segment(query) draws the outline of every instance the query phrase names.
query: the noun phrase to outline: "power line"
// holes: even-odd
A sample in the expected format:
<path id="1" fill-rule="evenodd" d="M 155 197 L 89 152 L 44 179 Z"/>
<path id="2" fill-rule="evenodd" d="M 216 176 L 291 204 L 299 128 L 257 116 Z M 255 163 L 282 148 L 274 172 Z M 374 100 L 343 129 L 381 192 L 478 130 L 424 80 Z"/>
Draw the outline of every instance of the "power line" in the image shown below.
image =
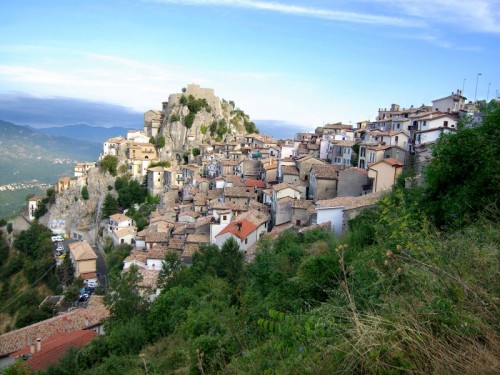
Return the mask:
<path id="1" fill-rule="evenodd" d="M 57 263 L 54 263 L 39 279 L 34 282 L 31 286 L 21 293 L 9 303 L 0 310 L 1 314 L 2 313 L 11 305 L 15 302 L 24 294 L 32 288 L 41 280 L 56 266 L 57 266 Z"/>

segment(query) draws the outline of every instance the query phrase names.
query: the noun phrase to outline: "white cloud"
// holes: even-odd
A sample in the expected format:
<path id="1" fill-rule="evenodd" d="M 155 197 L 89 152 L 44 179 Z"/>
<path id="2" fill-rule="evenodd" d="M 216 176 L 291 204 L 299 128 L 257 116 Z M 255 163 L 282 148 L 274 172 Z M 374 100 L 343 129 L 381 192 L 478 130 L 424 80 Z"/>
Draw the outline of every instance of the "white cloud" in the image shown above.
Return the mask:
<path id="1" fill-rule="evenodd" d="M 0 64 L 0 92 L 24 91 L 40 97 L 51 97 L 60 96 L 99 101 L 117 104 L 142 112 L 149 109 L 160 109 L 163 101 L 167 101 L 169 94 L 178 92 L 189 83 L 193 83 L 212 88 L 219 97 L 235 101 L 237 105 L 254 119 L 259 118 L 276 119 L 309 125 L 314 125 L 330 117 L 325 113 L 306 113 L 300 107 L 289 104 L 297 102 L 298 95 L 303 95 L 302 104 L 309 109 L 318 105 L 323 108 L 328 108 L 328 104 L 319 102 L 329 100 L 315 93 L 315 88 L 309 83 L 301 81 L 298 77 L 290 77 L 280 72 L 220 70 L 186 67 L 129 59 L 118 56 L 66 50 L 64 54 L 68 60 L 59 60 L 55 57 L 63 51 L 47 49 L 38 60 L 14 64 Z"/>
<path id="2" fill-rule="evenodd" d="M 369 0 L 370 3 L 376 2 L 387 6 L 387 9 L 395 9 L 405 15 L 418 18 L 437 25 L 443 24 L 452 25 L 458 29 L 479 32 L 496 33 L 500 33 L 500 0 Z M 368 2 L 365 0 L 361 0 L 361 2 Z"/>
<path id="3" fill-rule="evenodd" d="M 405 27 L 423 27 L 425 23 L 419 20 L 400 17 L 365 13 L 354 11 L 346 11 L 295 5 L 290 5 L 278 2 L 257 1 L 245 0 L 143 0 L 145 1 L 161 3 L 169 3 L 186 5 L 209 6 L 218 6 L 262 10 L 285 14 L 345 22 L 381 25 Z"/>

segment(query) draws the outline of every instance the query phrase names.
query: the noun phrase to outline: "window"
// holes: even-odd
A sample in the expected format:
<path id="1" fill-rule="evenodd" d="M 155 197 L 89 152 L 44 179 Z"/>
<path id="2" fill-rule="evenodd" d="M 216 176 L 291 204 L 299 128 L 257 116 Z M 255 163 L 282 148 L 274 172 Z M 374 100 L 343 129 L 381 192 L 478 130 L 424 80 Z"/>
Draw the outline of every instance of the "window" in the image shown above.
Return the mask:
<path id="1" fill-rule="evenodd" d="M 398 136 L 395 136 L 395 143 L 397 146 L 398 142 Z"/>
<path id="2" fill-rule="evenodd" d="M 443 123 L 444 127 L 448 127 L 448 121 L 444 121 Z"/>
<path id="3" fill-rule="evenodd" d="M 223 215 L 223 220 L 227 220 L 227 216 L 225 215 Z"/>
<path id="4" fill-rule="evenodd" d="M 245 242 L 243 243 L 247 244 L 248 242 L 248 238 L 245 238 Z"/>
<path id="5" fill-rule="evenodd" d="M 301 220 L 296 220 L 296 226 L 300 226 L 301 224 Z"/>

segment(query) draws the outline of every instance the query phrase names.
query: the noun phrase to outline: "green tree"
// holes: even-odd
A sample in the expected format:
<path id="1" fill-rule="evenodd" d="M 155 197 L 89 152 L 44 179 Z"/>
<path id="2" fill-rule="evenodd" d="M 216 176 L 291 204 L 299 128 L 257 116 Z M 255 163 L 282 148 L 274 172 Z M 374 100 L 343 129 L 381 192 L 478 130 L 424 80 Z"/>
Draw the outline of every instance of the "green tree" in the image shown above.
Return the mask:
<path id="1" fill-rule="evenodd" d="M 194 122 L 195 117 L 195 113 L 194 112 L 190 112 L 185 116 L 184 120 L 184 124 L 186 128 L 190 129 L 192 126 Z"/>
<path id="2" fill-rule="evenodd" d="M 105 197 L 101 212 L 101 214 L 103 218 L 107 218 L 112 215 L 118 212 L 118 202 L 111 193 L 107 193 L 106 197 Z"/>
<path id="3" fill-rule="evenodd" d="M 59 266 L 57 266 L 56 273 L 57 277 L 62 286 L 67 286 L 71 285 L 74 281 L 74 274 L 75 270 L 74 269 L 73 264 L 71 261 L 70 256 L 67 255 Z"/>
<path id="4" fill-rule="evenodd" d="M 84 200 L 88 200 L 89 198 L 89 194 L 88 189 L 86 185 L 85 184 L 82 188 L 81 193 L 82 197 Z"/>
<path id="5" fill-rule="evenodd" d="M 136 317 L 144 321 L 148 310 L 149 304 L 147 294 L 140 290 L 139 285 L 142 281 L 142 277 L 136 266 L 131 266 L 126 272 L 122 273 L 120 277 L 112 279 L 109 291 L 105 297 L 105 303 L 110 312 L 110 316 L 107 322 L 113 329 L 117 326 L 120 326 L 132 320 Z"/>
<path id="6" fill-rule="evenodd" d="M 244 253 L 240 250 L 239 246 L 234 238 L 231 237 L 227 240 L 226 240 L 222 246 L 219 257 L 218 276 L 228 279 L 232 285 L 235 285 L 239 280 L 243 271 L 244 259 Z"/>
<path id="7" fill-rule="evenodd" d="M 200 149 L 195 147 L 195 148 L 192 149 L 192 153 L 194 157 L 199 156 L 201 152 L 200 153 Z"/>
<path id="8" fill-rule="evenodd" d="M 12 233 L 13 229 L 13 225 L 12 222 L 9 222 L 7 225 L 7 231 L 9 234 Z"/>
<path id="9" fill-rule="evenodd" d="M 500 196 L 498 180 L 500 168 L 500 160 L 497 155 L 500 138 L 500 106 L 492 105 L 490 111 L 485 114 L 482 125 L 474 128 L 466 128 L 455 133 L 442 135 L 435 144 L 430 165 L 425 169 L 426 195 L 422 205 L 427 208 L 438 225 L 457 220 L 462 221 L 468 217 L 473 218 L 487 206 L 498 204 Z"/>
<path id="10" fill-rule="evenodd" d="M 169 277 L 174 276 L 172 275 L 182 269 L 182 262 L 180 258 L 175 252 L 170 252 L 165 255 L 161 270 L 158 277 L 158 287 L 162 287 L 166 285 Z"/>
<path id="11" fill-rule="evenodd" d="M 156 147 L 159 149 L 164 148 L 166 143 L 165 138 L 163 135 L 158 135 L 156 141 Z"/>
<path id="12" fill-rule="evenodd" d="M 2 266 L 7 261 L 9 253 L 9 246 L 5 237 L 3 233 L 0 232 L 0 266 Z"/>
<path id="13" fill-rule="evenodd" d="M 100 168 L 105 171 L 109 172 L 112 176 L 116 176 L 117 173 L 118 159 L 117 157 L 110 155 L 106 155 L 100 162 Z"/>
<path id="14" fill-rule="evenodd" d="M 180 121 L 180 116 L 176 113 L 172 113 L 170 117 L 170 121 L 173 123 L 174 122 Z"/>

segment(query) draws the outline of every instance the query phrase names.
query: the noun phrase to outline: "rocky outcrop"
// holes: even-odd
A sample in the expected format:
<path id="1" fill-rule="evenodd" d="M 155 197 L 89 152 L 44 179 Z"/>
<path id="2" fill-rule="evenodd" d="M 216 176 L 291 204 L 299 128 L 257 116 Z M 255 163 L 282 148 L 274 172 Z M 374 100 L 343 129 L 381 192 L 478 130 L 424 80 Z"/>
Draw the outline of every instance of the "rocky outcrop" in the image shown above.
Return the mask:
<path id="1" fill-rule="evenodd" d="M 64 191 L 57 193 L 55 203 L 49 208 L 49 212 L 40 221 L 48 227 L 54 229 L 54 225 L 61 223 L 65 224 L 64 229 L 66 233 L 70 233 L 73 229 L 83 229 L 89 232 L 93 232 L 97 229 L 98 225 L 101 220 L 100 215 L 101 208 L 105 197 L 109 191 L 108 186 L 114 187 L 115 178 L 108 173 L 104 173 L 97 167 L 89 170 L 87 180 L 87 186 L 89 193 L 89 200 L 84 200 L 81 195 L 81 186 L 73 186 Z M 114 190 L 110 191 L 113 195 Z"/>
<path id="2" fill-rule="evenodd" d="M 159 133 L 165 137 L 165 147 L 160 150 L 160 159 L 165 160 L 179 160 L 183 154 L 204 143 L 208 143 L 213 140 L 223 141 L 236 135 L 246 133 L 245 123 L 250 123 L 247 115 L 243 111 L 236 109 L 234 103 L 219 99 L 214 93 L 213 89 L 205 88 L 190 83 L 182 93 L 171 94 L 167 102 L 163 102 L 162 121 Z"/>

